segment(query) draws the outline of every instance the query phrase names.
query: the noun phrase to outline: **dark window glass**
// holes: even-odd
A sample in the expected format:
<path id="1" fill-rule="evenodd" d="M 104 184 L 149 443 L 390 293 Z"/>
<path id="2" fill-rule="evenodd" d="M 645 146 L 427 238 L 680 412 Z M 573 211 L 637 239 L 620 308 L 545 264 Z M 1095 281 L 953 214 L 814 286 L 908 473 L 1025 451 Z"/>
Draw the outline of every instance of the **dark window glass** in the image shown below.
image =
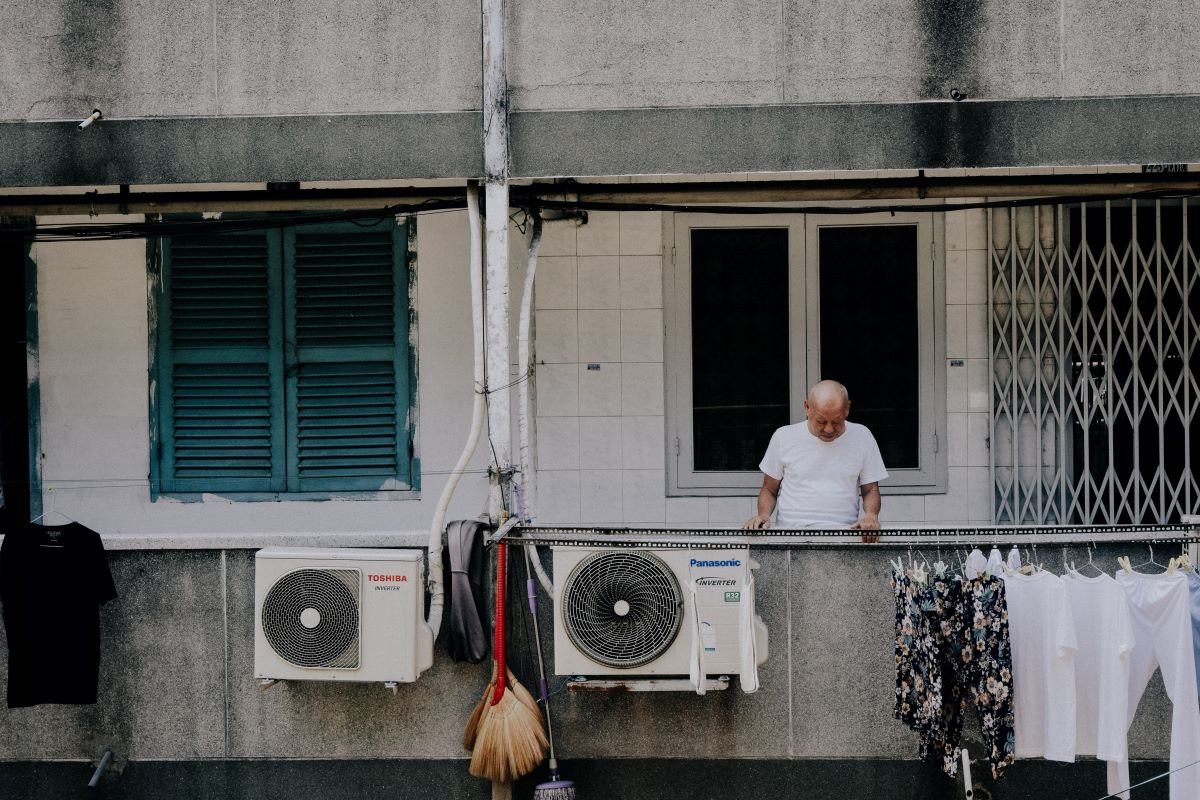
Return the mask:
<path id="1" fill-rule="evenodd" d="M 821 378 L 837 379 L 847 386 L 852 400 L 851 420 L 869 427 L 877 440 L 888 469 L 919 468 L 920 422 L 919 418 L 918 259 L 916 225 L 825 227 L 819 230 Z"/>
<path id="2" fill-rule="evenodd" d="M 691 231 L 692 261 L 693 407 L 694 467 L 697 471 L 755 471 L 774 430 L 789 423 L 788 235 L 786 229 L 704 229 Z"/>

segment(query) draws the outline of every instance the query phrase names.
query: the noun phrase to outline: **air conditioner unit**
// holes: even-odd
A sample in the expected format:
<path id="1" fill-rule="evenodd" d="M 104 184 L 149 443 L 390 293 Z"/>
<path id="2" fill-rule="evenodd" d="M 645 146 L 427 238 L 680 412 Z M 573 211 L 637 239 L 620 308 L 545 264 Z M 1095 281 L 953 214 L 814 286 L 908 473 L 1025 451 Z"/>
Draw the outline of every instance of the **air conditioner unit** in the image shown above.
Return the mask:
<path id="1" fill-rule="evenodd" d="M 261 680 L 305 680 L 396 683 L 413 681 L 433 663 L 433 635 L 424 620 L 423 550 L 267 548 L 257 551 L 255 581 L 255 675 Z"/>
<path id="2" fill-rule="evenodd" d="M 768 631 L 757 615 L 747 615 L 745 603 L 754 600 L 749 549 L 721 550 L 652 549 L 606 549 L 559 547 L 553 551 L 556 602 L 554 630 L 555 673 L 562 675 L 603 676 L 688 676 L 696 642 L 703 651 L 703 671 L 705 675 L 742 674 L 742 633 L 746 618 L 751 619 L 755 664 L 761 664 L 767 657 Z"/>

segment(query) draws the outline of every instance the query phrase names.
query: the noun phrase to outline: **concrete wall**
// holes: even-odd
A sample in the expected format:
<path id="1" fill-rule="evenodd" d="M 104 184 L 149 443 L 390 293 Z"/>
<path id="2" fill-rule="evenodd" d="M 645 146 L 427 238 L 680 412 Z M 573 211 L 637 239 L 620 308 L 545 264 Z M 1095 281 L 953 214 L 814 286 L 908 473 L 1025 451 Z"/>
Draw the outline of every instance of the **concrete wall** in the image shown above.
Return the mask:
<path id="1" fill-rule="evenodd" d="M 985 99 L 1200 93 L 1200 48 L 1195 10 L 1187 3 L 986 2 L 961 5 L 933 0 L 894 0 L 873 4 L 803 0 L 727 0 L 699 5 L 664 1 L 603 0 L 582 6 L 560 0 L 508 3 L 514 107 L 530 110 L 813 103 L 899 102 L 946 98 L 951 88 Z M 4 0 L 0 14 L 8 22 L 0 36 L 0 81 L 0 120 L 79 119 L 97 105 L 113 118 L 442 111 L 477 108 L 480 101 L 480 10 L 476 2 L 396 3 L 362 0 L 338 5 L 245 0 L 190 4 L 153 0 L 83 3 L 67 0 L 38 4 Z"/>
<path id="2" fill-rule="evenodd" d="M 222 116 L 309 113 L 447 111 L 479 107 L 479 4 L 455 0 L 439 3 L 355 1 L 332 6 L 319 2 L 246 2 L 180 3 L 167 0 L 117 0 L 103 3 L 63 2 L 36 4 L 7 0 L 0 5 L 0 15 L 7 21 L 0 39 L 0 112 L 1 119 L 35 120 L 83 118 L 95 105 L 111 117 Z"/>
<path id="3" fill-rule="evenodd" d="M 580 7 L 556 0 L 507 4 L 512 165 L 522 177 L 1169 163 L 1200 161 L 1200 136 L 1193 122 L 1200 104 L 1200 72 L 1194 8 L 1179 3 L 1125 4 L 896 0 L 875 4 L 808 0 L 696 3 L 605 1 Z M 471 2 L 387 4 L 366 0 L 338 5 L 242 0 L 180 6 L 156 0 L 30 4 L 9 0 L 0 5 L 7 26 L 0 33 L 0 186 L 72 186 L 206 182 L 480 177 L 480 10 Z M 72 123 L 101 107 L 106 120 L 81 136 Z"/>

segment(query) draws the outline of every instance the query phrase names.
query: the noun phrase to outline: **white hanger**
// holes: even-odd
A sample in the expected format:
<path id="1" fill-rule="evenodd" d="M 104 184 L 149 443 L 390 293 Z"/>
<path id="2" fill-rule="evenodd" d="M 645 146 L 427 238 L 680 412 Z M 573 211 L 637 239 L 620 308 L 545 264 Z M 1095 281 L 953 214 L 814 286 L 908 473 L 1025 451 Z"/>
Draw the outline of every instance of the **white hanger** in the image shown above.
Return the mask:
<path id="1" fill-rule="evenodd" d="M 1088 554 L 1088 560 L 1080 569 L 1090 566 L 1096 571 L 1099 576 L 1105 574 L 1101 568 L 1093 562 L 1093 548 L 1090 543 L 1087 548 Z M 1072 561 L 1070 569 L 1075 572 L 1080 572 L 1076 570 Z"/>
<path id="2" fill-rule="evenodd" d="M 948 566 L 943 560 L 940 548 L 940 534 L 935 532 L 935 537 L 936 553 L 937 559 L 933 565 L 934 572 L 937 577 L 941 578 L 945 576 Z"/>
<path id="3" fill-rule="evenodd" d="M 1154 556 L 1152 544 L 1147 543 L 1149 554 L 1149 559 L 1131 567 L 1128 566 L 1130 559 L 1126 558 L 1126 571 L 1139 569 L 1139 568 L 1151 565 L 1161 567 L 1166 569 L 1163 565 L 1156 561 Z"/>
<path id="4" fill-rule="evenodd" d="M 56 514 L 68 523 L 74 523 L 75 520 L 54 508 L 54 489 L 47 489 L 48 507 L 42 513 L 30 520 L 30 524 L 34 524 L 52 514 Z"/>
<path id="5" fill-rule="evenodd" d="M 64 520 L 68 523 L 73 523 L 75 520 L 63 513 L 52 509 L 48 509 L 36 517 L 30 520 L 30 524 L 34 524 L 50 515 L 56 515 Z"/>

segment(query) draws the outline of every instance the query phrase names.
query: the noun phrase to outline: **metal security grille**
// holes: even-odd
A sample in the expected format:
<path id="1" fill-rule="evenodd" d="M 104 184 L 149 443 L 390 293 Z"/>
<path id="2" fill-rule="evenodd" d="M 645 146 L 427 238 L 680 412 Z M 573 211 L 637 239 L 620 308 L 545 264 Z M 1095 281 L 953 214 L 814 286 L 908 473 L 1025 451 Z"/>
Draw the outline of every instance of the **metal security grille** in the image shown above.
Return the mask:
<path id="1" fill-rule="evenodd" d="M 989 216 L 990 332 L 993 415 L 991 452 L 997 524 L 1100 524 L 1169 523 L 1200 508 L 1200 488 L 1193 468 L 1200 465 L 1200 266 L 1200 202 L 1193 199 L 1160 199 L 990 210 Z"/>

